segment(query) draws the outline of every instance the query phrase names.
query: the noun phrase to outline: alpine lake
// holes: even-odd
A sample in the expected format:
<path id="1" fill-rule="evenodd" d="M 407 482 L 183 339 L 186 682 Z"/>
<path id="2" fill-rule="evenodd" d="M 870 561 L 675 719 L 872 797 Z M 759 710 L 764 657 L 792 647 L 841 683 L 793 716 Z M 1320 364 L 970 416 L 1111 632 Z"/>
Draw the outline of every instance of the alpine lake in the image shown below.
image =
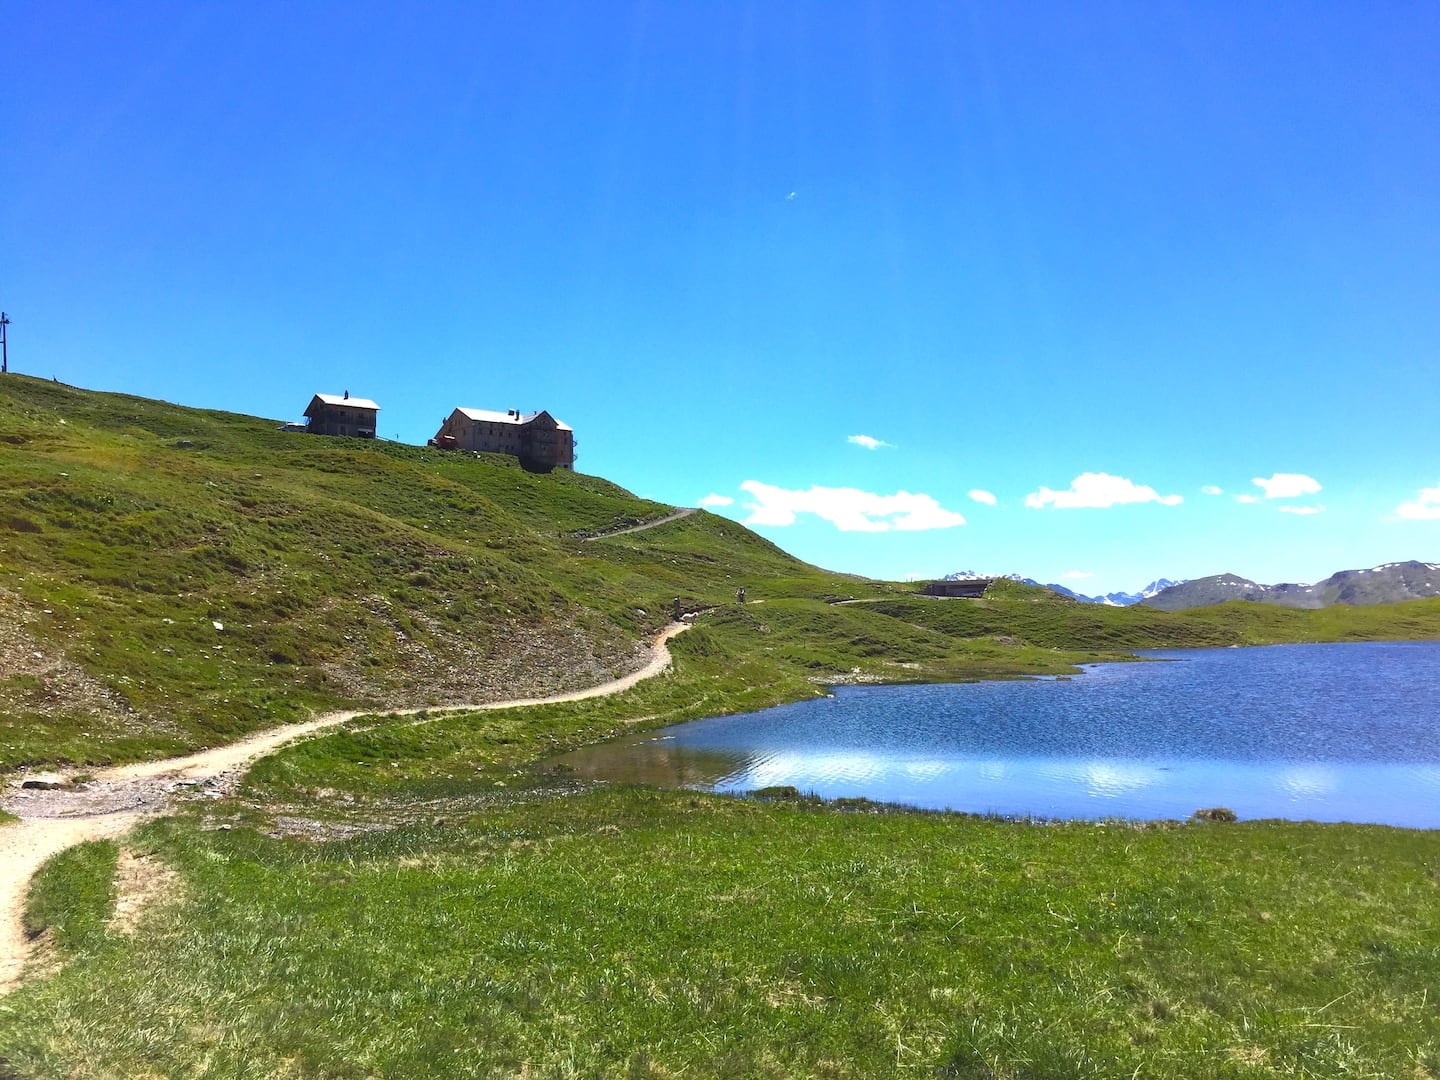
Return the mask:
<path id="1" fill-rule="evenodd" d="M 1225 807 L 1242 819 L 1338 821 L 1440 829 L 1440 642 L 1369 642 L 1141 652 L 1142 661 L 1088 665 L 1081 676 L 956 684 L 839 687 L 832 695 L 747 714 L 710 718 L 599 744 L 554 759 L 552 763 L 597 780 L 736 793 L 786 786 L 827 799 L 858 798 L 923 808 L 1041 819 L 1185 819 L 1200 809 Z"/>

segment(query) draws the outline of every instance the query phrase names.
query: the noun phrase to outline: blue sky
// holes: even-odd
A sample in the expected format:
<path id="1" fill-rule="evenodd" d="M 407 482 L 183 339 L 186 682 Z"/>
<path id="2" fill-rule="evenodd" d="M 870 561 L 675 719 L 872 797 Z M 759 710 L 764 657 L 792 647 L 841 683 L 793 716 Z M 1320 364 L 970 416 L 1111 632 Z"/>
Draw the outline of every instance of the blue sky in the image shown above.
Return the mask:
<path id="1" fill-rule="evenodd" d="M 1225 571 L 1264 581 L 1319 579 L 1334 570 L 1440 555 L 1440 12 L 1436 4 L 941 4 L 907 3 L 73 4 L 0 1 L 4 62 L 0 118 L 0 305 L 10 314 L 12 367 L 76 384 L 289 419 L 319 390 L 379 400 L 381 435 L 421 444 L 453 407 L 547 409 L 576 427 L 581 468 L 671 504 L 710 503 L 803 557 L 833 568 L 892 578 L 968 569 L 1020 573 L 1094 592 Z"/>

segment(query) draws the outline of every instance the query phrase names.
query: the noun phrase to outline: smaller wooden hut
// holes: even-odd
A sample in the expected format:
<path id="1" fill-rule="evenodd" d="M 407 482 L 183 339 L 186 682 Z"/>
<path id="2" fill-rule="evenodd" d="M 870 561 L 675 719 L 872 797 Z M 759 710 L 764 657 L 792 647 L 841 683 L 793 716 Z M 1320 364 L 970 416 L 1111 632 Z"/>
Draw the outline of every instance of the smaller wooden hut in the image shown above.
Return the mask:
<path id="1" fill-rule="evenodd" d="M 377 427 L 378 404 L 367 399 L 351 397 L 346 390 L 343 395 L 316 394 L 304 413 L 308 423 L 308 431 L 314 434 L 375 439 Z"/>
<path id="2" fill-rule="evenodd" d="M 954 580 L 945 579 L 929 582 L 920 590 L 922 595 L 949 598 L 981 598 L 994 579 L 992 578 L 973 578 Z"/>

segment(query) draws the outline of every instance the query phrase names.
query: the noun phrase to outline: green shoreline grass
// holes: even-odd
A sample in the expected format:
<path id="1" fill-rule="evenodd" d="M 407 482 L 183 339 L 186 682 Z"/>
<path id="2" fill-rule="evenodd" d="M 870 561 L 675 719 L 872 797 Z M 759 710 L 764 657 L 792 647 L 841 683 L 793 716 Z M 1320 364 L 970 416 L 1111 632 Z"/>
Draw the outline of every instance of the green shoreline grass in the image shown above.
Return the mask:
<path id="1" fill-rule="evenodd" d="M 1024 825 L 947 814 L 849 813 L 808 805 L 623 788 L 515 802 L 327 843 L 271 839 L 231 818 L 228 832 L 196 814 L 148 825 L 141 840 L 183 873 L 188 899 L 153 917 L 139 938 L 111 938 L 50 979 L 25 986 L 0 1009 L 0 1052 L 19 1076 L 802 1076 L 1106 1077 L 1433 1076 L 1440 1067 L 1440 1023 L 1431 992 L 1440 977 L 1440 834 L 1381 828 L 1275 823 L 1138 827 L 1119 824 Z"/>

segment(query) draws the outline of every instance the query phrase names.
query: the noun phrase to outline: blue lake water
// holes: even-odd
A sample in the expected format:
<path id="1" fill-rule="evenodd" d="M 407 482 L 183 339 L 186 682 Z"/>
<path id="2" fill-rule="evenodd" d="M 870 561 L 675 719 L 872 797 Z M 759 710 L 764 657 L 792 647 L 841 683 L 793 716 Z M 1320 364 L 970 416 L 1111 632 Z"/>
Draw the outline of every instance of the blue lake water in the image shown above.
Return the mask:
<path id="1" fill-rule="evenodd" d="M 1440 829 L 1440 642 L 1322 644 L 1141 653 L 1167 662 L 1092 665 L 1074 679 L 840 688 L 831 696 L 742 715 L 707 719 L 602 744 L 556 759 L 592 778 L 734 792 L 785 784 L 829 798 L 857 796 L 926 808 L 1053 818 L 1186 818 L 1199 808 L 1226 806 L 1243 818 L 1365 822 Z"/>

